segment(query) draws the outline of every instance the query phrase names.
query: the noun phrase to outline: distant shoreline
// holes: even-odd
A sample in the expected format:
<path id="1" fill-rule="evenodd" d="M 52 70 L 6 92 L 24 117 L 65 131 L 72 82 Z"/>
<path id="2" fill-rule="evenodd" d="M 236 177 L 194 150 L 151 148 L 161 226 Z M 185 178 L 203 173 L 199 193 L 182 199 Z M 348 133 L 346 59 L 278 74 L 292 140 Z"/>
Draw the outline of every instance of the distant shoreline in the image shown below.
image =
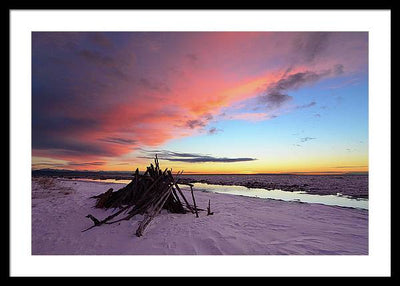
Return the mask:
<path id="1" fill-rule="evenodd" d="M 330 174 L 326 175 L 304 174 L 299 175 L 293 174 L 184 174 L 179 176 L 180 182 L 189 183 L 202 183 L 220 185 L 230 185 L 243 186 L 249 188 L 259 188 L 269 190 L 277 189 L 290 192 L 306 192 L 310 194 L 327 195 L 335 195 L 339 194 L 349 196 L 355 198 L 369 198 L 368 183 L 369 178 L 368 174 Z M 107 180 L 133 180 L 133 172 L 101 171 L 81 171 L 51 170 L 40 170 L 32 171 L 32 177 L 48 177 L 70 179 L 84 179 Z"/>
<path id="2" fill-rule="evenodd" d="M 32 170 L 32 177 L 45 176 L 52 176 L 65 177 L 78 178 L 82 177 L 86 178 L 103 179 L 117 179 L 115 180 L 124 179 L 132 179 L 134 171 L 96 171 L 84 170 L 80 171 L 78 170 L 40 169 L 38 170 Z M 181 175 L 184 176 L 250 176 L 259 175 L 286 176 L 290 175 L 297 176 L 351 176 L 355 175 L 360 176 L 368 176 L 370 172 L 346 172 L 342 173 L 336 172 L 302 172 L 280 173 L 250 173 L 246 174 L 240 173 L 192 173 L 188 172 Z"/>

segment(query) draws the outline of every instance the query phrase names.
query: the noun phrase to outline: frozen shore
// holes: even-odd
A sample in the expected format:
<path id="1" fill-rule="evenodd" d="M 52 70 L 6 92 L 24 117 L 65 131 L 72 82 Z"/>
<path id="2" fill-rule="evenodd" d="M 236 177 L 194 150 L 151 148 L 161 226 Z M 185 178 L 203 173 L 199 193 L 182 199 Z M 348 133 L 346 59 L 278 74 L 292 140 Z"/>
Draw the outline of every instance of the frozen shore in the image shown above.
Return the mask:
<path id="1" fill-rule="evenodd" d="M 260 188 L 269 190 L 278 189 L 290 192 L 305 191 L 310 194 L 325 195 L 335 195 L 338 193 L 355 198 L 368 198 L 369 192 L 369 176 L 367 172 L 366 174 L 317 175 L 301 174 L 303 175 L 289 174 L 209 174 L 183 174 L 180 180 L 189 183 L 203 183 L 221 185 L 227 185 L 242 186 L 250 188 Z M 57 177 L 71 179 L 78 179 L 113 180 L 132 180 L 132 172 L 124 172 L 120 171 L 110 172 L 54 170 L 49 170 L 36 170 L 31 173 L 35 177 Z"/>
<path id="2" fill-rule="evenodd" d="M 189 182 L 196 182 L 221 185 L 233 185 L 242 186 L 250 188 L 260 188 L 269 190 L 278 189 L 290 192 L 297 191 L 305 191 L 310 194 L 327 195 L 335 195 L 338 193 L 356 198 L 368 198 L 368 175 L 308 175 L 266 174 L 260 174 L 256 175 L 185 175 L 183 180 Z"/>
<path id="3" fill-rule="evenodd" d="M 208 217 L 205 212 L 200 212 L 198 218 L 191 214 L 172 214 L 163 210 L 147 228 L 143 237 L 136 237 L 135 232 L 138 224 L 143 217 L 139 215 L 128 221 L 110 225 L 103 225 L 85 232 L 80 232 L 93 224 L 85 215 L 90 214 L 102 219 L 113 212 L 93 208 L 95 201 L 89 197 L 103 192 L 110 188 L 116 190 L 125 185 L 111 183 L 78 181 L 62 179 L 34 178 L 32 182 L 32 255 L 56 254 L 95 255 L 101 254 L 126 255 L 180 255 L 295 255 L 368 255 L 368 210 L 355 209 L 304 203 L 253 198 L 197 191 L 195 195 L 198 206 L 205 209 L 210 198 L 213 215 Z"/>

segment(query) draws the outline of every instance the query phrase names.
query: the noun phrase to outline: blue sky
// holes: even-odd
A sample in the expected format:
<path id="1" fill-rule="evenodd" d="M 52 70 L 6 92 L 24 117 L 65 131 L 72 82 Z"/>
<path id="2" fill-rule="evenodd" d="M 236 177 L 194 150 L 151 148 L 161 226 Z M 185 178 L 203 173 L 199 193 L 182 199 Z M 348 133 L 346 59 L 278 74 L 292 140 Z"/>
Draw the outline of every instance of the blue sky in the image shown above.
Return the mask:
<path id="1" fill-rule="evenodd" d="M 157 153 L 161 161 L 173 168 L 202 173 L 364 172 L 368 171 L 368 33 L 350 32 L 207 32 L 115 33 L 111 32 L 69 33 L 37 32 L 32 37 L 32 168 L 128 170 L 138 165 L 144 168 L 152 156 Z"/>

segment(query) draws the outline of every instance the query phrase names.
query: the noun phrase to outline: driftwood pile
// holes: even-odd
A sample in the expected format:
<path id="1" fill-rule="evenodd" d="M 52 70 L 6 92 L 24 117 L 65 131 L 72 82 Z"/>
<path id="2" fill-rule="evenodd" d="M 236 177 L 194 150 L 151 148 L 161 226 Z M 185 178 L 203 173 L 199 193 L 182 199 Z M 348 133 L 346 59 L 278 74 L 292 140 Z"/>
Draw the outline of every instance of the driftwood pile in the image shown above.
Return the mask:
<path id="1" fill-rule="evenodd" d="M 136 234 L 138 236 L 142 236 L 145 229 L 156 215 L 163 209 L 173 213 L 185 213 L 190 212 L 194 214 L 198 217 L 198 211 L 202 210 L 196 206 L 195 198 L 193 192 L 193 185 L 189 183 L 179 183 L 190 186 L 193 204 L 188 202 L 178 184 L 179 177 L 183 173 L 179 171 L 175 179 L 171 170 L 165 169 L 163 172 L 160 168 L 158 159 L 156 154 L 155 161 L 155 165 L 151 164 L 147 169 L 144 174 L 139 174 L 139 169 L 134 173 L 134 177 L 130 183 L 117 191 L 109 190 L 99 195 L 91 197 L 97 199 L 95 207 L 107 209 L 112 208 L 119 210 L 100 221 L 91 214 L 85 216 L 94 222 L 94 225 L 82 231 L 86 231 L 94 227 L 104 224 L 113 224 L 124 220 L 128 220 L 138 214 L 144 215 L 144 219 L 139 224 Z M 113 219 L 122 214 L 126 215 L 114 221 Z M 207 215 L 211 215 L 209 202 Z"/>

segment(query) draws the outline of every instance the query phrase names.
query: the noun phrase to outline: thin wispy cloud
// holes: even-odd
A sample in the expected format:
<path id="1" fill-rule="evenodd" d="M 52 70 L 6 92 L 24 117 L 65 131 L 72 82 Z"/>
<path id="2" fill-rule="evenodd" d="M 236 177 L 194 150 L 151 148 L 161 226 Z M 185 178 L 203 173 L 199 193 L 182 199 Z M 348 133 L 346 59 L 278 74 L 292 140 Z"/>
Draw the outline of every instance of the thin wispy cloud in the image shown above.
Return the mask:
<path id="1" fill-rule="evenodd" d="M 221 132 L 223 132 L 223 130 L 221 129 L 219 129 L 215 127 L 211 127 L 211 128 L 207 130 L 207 132 L 209 135 L 213 135 L 217 134 Z"/>
<path id="2" fill-rule="evenodd" d="M 109 137 L 105 138 L 99 139 L 101 141 L 115 144 L 130 145 L 134 145 L 137 141 L 135 140 L 123 138 L 113 137 Z"/>
<path id="3" fill-rule="evenodd" d="M 339 168 L 337 169 L 343 168 L 347 169 L 356 168 L 365 168 L 369 166 L 367 165 L 346 165 L 344 166 L 335 166 L 332 168 Z"/>
<path id="4" fill-rule="evenodd" d="M 200 154 L 194 153 L 187 153 L 177 152 L 165 150 L 140 150 L 144 155 L 140 158 L 153 159 L 156 155 L 161 160 L 180 162 L 193 163 L 204 163 L 208 162 L 221 163 L 230 163 L 241 162 L 254 161 L 258 159 L 253 158 L 240 157 L 238 158 L 216 157 L 209 155 Z"/>
<path id="5" fill-rule="evenodd" d="M 81 166 L 79 167 L 86 166 L 100 166 L 105 164 L 107 162 L 91 162 L 75 163 L 71 162 L 66 165 L 68 166 Z"/>
<path id="6" fill-rule="evenodd" d="M 332 33 L 326 32 L 317 32 L 299 37 L 294 40 L 294 48 L 299 55 L 300 58 L 305 62 L 312 62 L 318 59 L 326 50 L 332 37 L 331 38 Z"/>
<path id="7" fill-rule="evenodd" d="M 302 109 L 311 107 L 316 105 L 316 102 L 314 101 L 311 102 L 307 104 L 301 105 L 296 106 L 296 109 Z"/>
<path id="8" fill-rule="evenodd" d="M 192 129 L 194 129 L 200 127 L 204 127 L 206 124 L 206 122 L 196 119 L 194 120 L 188 120 L 185 125 L 189 128 Z"/>
<path id="9" fill-rule="evenodd" d="M 315 140 L 317 138 L 311 137 L 302 137 L 304 138 L 300 138 L 300 142 L 306 142 L 311 140 Z"/>
<path id="10" fill-rule="evenodd" d="M 268 109 L 276 109 L 293 100 L 293 97 L 288 94 L 289 91 L 297 90 L 305 86 L 314 84 L 319 81 L 329 76 L 337 76 L 343 73 L 343 64 L 338 64 L 331 68 L 332 69 L 324 70 L 319 72 L 309 71 L 300 72 L 289 74 L 286 71 L 281 79 L 269 85 L 264 94 L 258 97 L 258 102 L 263 105 Z M 306 105 L 296 107 L 299 108 L 305 108 L 310 107 L 316 104 L 314 101 Z"/>

